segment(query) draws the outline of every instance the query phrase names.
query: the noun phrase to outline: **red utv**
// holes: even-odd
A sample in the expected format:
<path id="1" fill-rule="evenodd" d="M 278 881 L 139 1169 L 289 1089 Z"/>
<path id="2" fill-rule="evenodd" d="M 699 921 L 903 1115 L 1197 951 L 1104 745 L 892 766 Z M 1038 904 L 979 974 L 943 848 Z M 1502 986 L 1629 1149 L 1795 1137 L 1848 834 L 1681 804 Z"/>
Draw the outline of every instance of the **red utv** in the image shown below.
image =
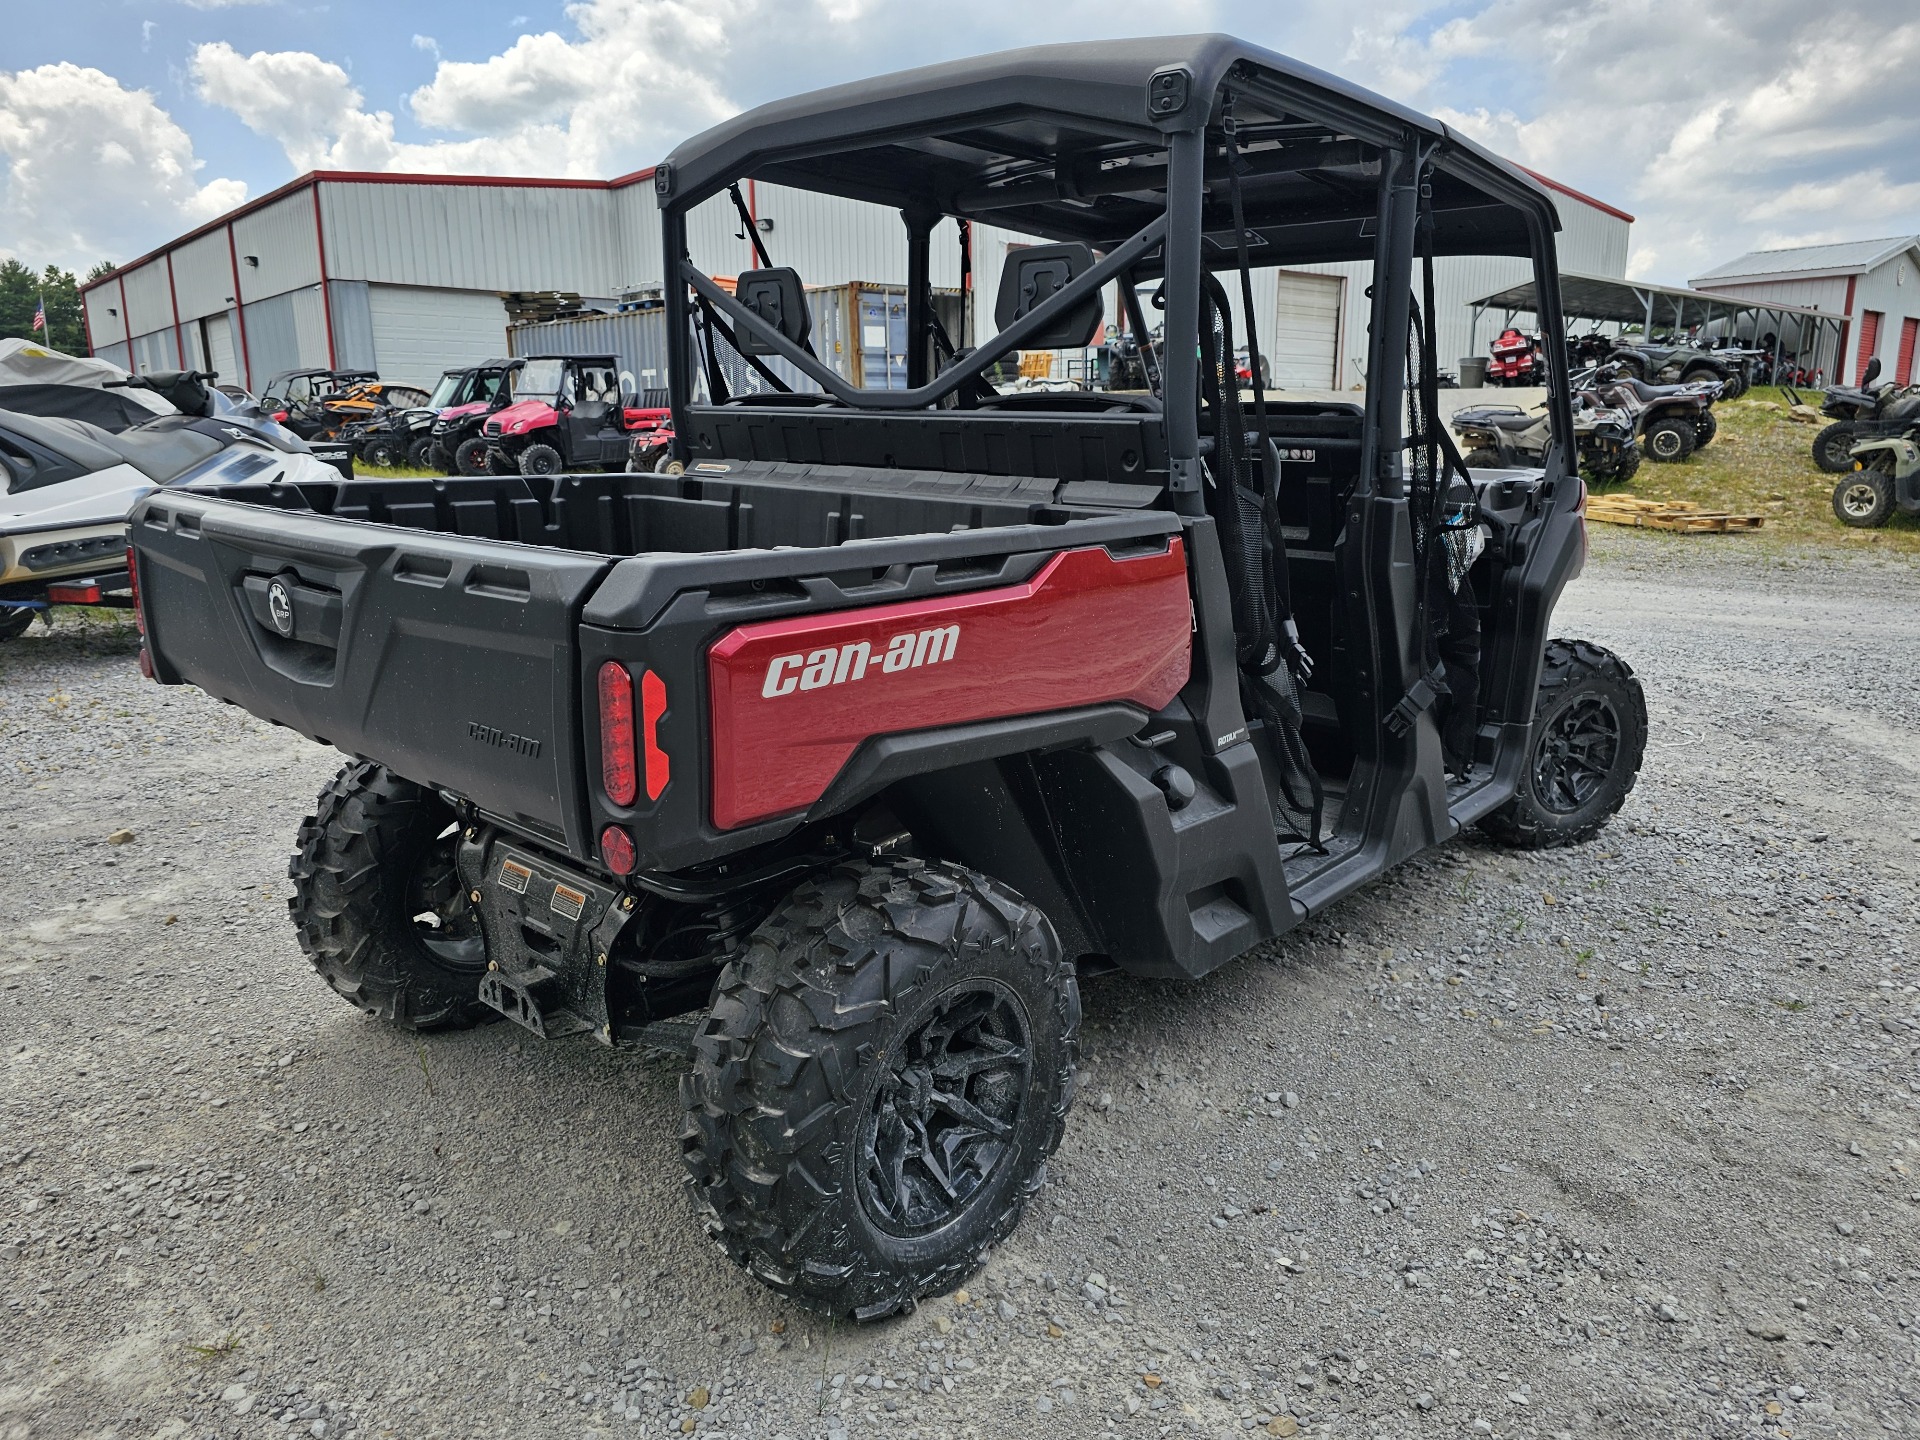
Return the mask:
<path id="1" fill-rule="evenodd" d="M 617 356 L 529 356 L 513 383 L 514 402 L 486 419 L 482 432 L 487 444 L 486 468 L 493 474 L 548 475 L 589 470 L 626 470 L 633 430 L 644 423 L 648 412 L 627 408 Z"/>

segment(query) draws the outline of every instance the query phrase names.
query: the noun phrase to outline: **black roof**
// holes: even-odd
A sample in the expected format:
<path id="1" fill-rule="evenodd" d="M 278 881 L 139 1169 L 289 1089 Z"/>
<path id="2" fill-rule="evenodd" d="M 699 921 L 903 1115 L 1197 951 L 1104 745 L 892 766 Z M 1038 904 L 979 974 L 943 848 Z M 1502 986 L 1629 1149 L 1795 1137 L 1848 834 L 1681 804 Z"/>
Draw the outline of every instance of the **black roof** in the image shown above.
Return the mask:
<path id="1" fill-rule="evenodd" d="M 1340 233 L 1298 234 L 1259 259 L 1272 262 L 1334 246 L 1358 257 L 1372 252 L 1346 218 L 1372 212 L 1377 175 L 1356 152 L 1412 134 L 1434 141 L 1446 189 L 1436 186 L 1437 250 L 1525 252 L 1524 229 L 1511 207 L 1524 207 L 1557 228 L 1552 199 L 1539 182 L 1435 120 L 1316 68 L 1228 36 L 1193 35 L 1036 46 L 909 70 L 783 99 L 743 113 L 681 144 L 666 160 L 658 185 L 676 207 L 696 203 L 733 180 L 749 177 L 901 208 L 926 206 L 1053 238 L 1111 241 L 1132 233 L 1160 202 L 1147 194 L 1167 132 L 1205 126 L 1222 84 L 1233 78 L 1250 146 L 1263 131 L 1275 147 L 1322 141 L 1329 164 L 1319 169 L 1292 160 L 1249 200 L 1248 224 L 1295 228 L 1315 210 Z M 1172 68 L 1188 71 L 1190 100 L 1174 114 L 1149 111 L 1153 77 Z M 1143 158 L 1132 202 L 1122 188 L 1131 155 Z M 1022 183 L 1032 193 L 1027 203 L 1009 203 Z M 1338 139 L 1362 142 L 1338 152 Z"/>

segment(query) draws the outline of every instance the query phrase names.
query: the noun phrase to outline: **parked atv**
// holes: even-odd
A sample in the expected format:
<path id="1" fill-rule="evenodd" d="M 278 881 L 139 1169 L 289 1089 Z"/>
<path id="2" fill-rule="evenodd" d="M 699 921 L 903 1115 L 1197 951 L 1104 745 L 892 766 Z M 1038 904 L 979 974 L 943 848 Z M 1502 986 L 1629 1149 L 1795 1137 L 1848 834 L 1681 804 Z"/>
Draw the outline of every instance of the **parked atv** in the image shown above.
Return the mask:
<path id="1" fill-rule="evenodd" d="M 1689 383 L 1711 381 L 1721 384 L 1721 397 L 1730 400 L 1736 398 L 1747 389 L 1746 367 L 1737 361 L 1723 358 L 1715 352 L 1689 344 L 1621 344 L 1616 345 L 1606 358 L 1620 365 L 1635 378 L 1650 384 Z"/>
<path id="2" fill-rule="evenodd" d="M 1862 440 L 1901 435 L 1920 415 L 1920 386 L 1899 387 L 1891 381 L 1879 383 L 1883 363 L 1877 356 L 1869 360 L 1858 386 L 1833 386 L 1826 391 L 1820 412 L 1834 420 L 1814 437 L 1811 450 L 1817 466 L 1828 473 L 1845 474 L 1854 470 L 1853 448 Z M 1788 403 L 1800 403 L 1800 395 L 1788 391 Z"/>
<path id="3" fill-rule="evenodd" d="M 628 422 L 616 356 L 528 356 L 513 383 L 513 403 L 487 417 L 481 430 L 488 445 L 486 465 L 489 473 L 537 476 L 589 470 L 623 470 L 627 467 L 632 429 Z"/>
<path id="4" fill-rule="evenodd" d="M 1595 403 L 1618 409 L 1630 416 L 1640 449 L 1658 463 L 1678 463 L 1710 442 L 1717 433 L 1717 422 L 1711 407 L 1720 394 L 1720 385 L 1709 380 L 1671 386 L 1653 385 L 1639 379 L 1614 361 L 1593 371 L 1574 374 L 1575 395 L 1587 394 Z"/>
<path id="5" fill-rule="evenodd" d="M 1546 363 L 1539 338 L 1509 325 L 1491 344 L 1487 379 L 1490 384 L 1498 386 L 1537 386 L 1545 383 Z"/>
<path id="6" fill-rule="evenodd" d="M 431 469 L 432 430 L 438 412 L 425 406 L 406 409 L 381 411 L 368 419 L 352 422 L 344 428 L 341 438 L 353 447 L 356 456 L 364 465 L 379 468 Z"/>
<path id="7" fill-rule="evenodd" d="M 1543 465 L 1552 434 L 1550 411 L 1544 404 L 1529 411 L 1510 405 L 1489 404 L 1456 410 L 1448 422 L 1460 440 L 1467 468 L 1538 468 Z M 1623 410 L 1586 403 L 1575 405 L 1574 428 L 1582 469 L 1596 484 L 1622 483 L 1632 477 L 1640 465 L 1640 449 L 1636 443 L 1632 416 Z"/>
<path id="8" fill-rule="evenodd" d="M 1853 447 L 1850 456 L 1857 469 L 1836 484 L 1831 501 L 1835 514 L 1846 526 L 1871 529 L 1885 524 L 1896 510 L 1920 516 L 1920 420 L 1901 435 L 1883 436 L 1862 441 Z"/>

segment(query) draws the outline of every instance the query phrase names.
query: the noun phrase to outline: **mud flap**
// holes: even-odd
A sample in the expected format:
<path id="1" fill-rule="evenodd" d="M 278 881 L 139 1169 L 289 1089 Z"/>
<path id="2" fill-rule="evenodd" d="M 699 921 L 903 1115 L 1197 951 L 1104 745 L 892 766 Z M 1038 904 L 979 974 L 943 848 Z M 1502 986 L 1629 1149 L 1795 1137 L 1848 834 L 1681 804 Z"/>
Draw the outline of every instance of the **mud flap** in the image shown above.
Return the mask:
<path id="1" fill-rule="evenodd" d="M 588 1032 L 603 1044 L 612 1044 L 607 995 L 607 959 L 613 940 L 631 917 L 631 900 L 605 884 L 485 829 L 469 832 L 458 847 L 458 868 L 485 933 L 489 967 L 479 986 L 479 1000 L 543 1039 Z"/>

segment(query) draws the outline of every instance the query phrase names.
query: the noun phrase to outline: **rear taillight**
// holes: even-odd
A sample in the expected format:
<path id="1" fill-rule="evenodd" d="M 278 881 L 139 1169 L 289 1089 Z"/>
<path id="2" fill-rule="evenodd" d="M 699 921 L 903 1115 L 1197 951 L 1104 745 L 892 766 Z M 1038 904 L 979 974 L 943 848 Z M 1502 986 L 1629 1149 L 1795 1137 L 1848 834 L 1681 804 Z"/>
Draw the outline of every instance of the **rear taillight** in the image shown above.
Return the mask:
<path id="1" fill-rule="evenodd" d="M 657 800 L 666 787 L 670 777 L 670 760 L 658 742 L 657 726 L 667 707 L 667 694 L 664 682 L 656 672 L 649 670 L 642 676 L 641 693 L 646 792 L 649 800 Z"/>
<path id="2" fill-rule="evenodd" d="M 626 668 L 618 662 L 608 661 L 599 668 L 598 679 L 603 787 L 611 803 L 623 807 L 632 805 L 637 797 L 638 787 L 632 680 Z"/>
<path id="3" fill-rule="evenodd" d="M 608 825 L 603 829 L 600 839 L 601 856 L 608 870 L 617 875 L 623 876 L 632 873 L 635 866 L 636 854 L 633 842 L 626 832 L 616 825 Z"/>
<path id="4" fill-rule="evenodd" d="M 53 584 L 48 587 L 47 596 L 49 602 L 53 604 L 82 605 L 94 605 L 100 603 L 102 596 L 98 583 L 89 582 L 67 585 Z"/>

